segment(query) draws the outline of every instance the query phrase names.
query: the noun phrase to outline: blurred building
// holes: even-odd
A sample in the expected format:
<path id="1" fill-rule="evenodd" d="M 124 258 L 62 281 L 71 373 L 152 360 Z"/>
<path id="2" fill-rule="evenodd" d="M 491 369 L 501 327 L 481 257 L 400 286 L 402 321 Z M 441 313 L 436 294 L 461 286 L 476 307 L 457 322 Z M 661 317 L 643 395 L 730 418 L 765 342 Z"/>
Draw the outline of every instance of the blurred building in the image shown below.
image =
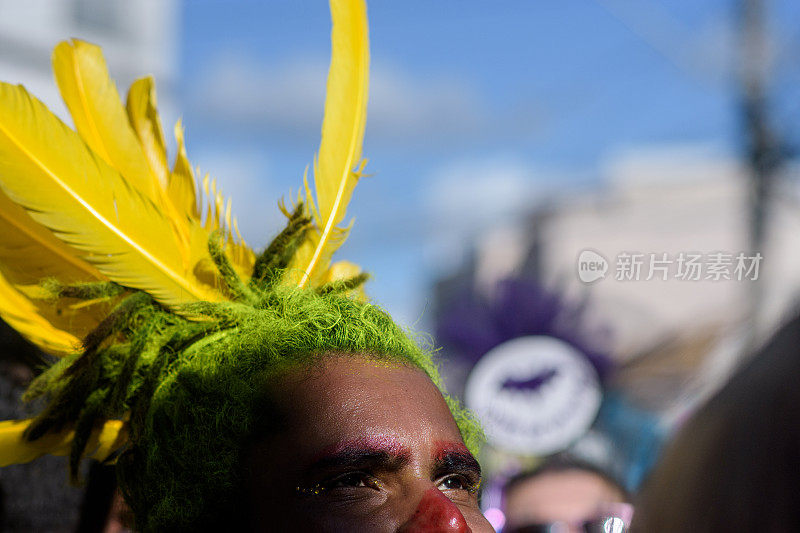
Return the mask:
<path id="1" fill-rule="evenodd" d="M 111 74 L 123 99 L 131 82 L 145 74 L 153 74 L 157 81 L 160 108 L 168 110 L 174 108 L 174 93 L 177 75 L 180 13 L 178 0 L 141 0 L 133 2 L 117 0 L 0 0 L 0 80 L 23 84 L 61 118 L 66 118 L 67 114 L 54 82 L 50 62 L 52 48 L 62 40 L 75 37 L 102 45 Z"/>
<path id="2" fill-rule="evenodd" d="M 737 254 L 753 257 L 756 251 L 748 250 L 748 210 L 749 184 L 744 166 L 738 160 L 703 148 L 681 147 L 628 150 L 608 162 L 604 187 L 562 196 L 533 211 L 526 222 L 489 231 L 477 240 L 471 260 L 455 275 L 438 281 L 435 291 L 438 309 L 463 287 L 475 283 L 487 292 L 495 281 L 511 275 L 529 276 L 575 301 L 587 301 L 588 323 L 610 329 L 610 345 L 604 346 L 628 372 L 619 372 L 627 387 L 642 395 L 642 403 L 672 419 L 725 379 L 746 349 L 750 303 L 756 282 L 761 295 L 758 316 L 759 338 L 764 338 L 794 308 L 800 287 L 800 250 L 795 241 L 800 232 L 800 204 L 795 190 L 789 186 L 773 199 L 767 245 L 760 252 L 757 281 L 736 279 L 734 271 Z M 578 277 L 578 257 L 584 249 L 594 251 L 608 261 L 605 277 L 587 284 Z M 706 265 L 698 280 L 677 279 L 679 255 L 700 254 Z M 728 279 L 713 275 L 708 262 L 719 252 L 728 260 Z M 635 255 L 642 263 L 636 280 L 619 265 Z M 652 274 L 648 267 L 652 260 L 662 261 Z"/>

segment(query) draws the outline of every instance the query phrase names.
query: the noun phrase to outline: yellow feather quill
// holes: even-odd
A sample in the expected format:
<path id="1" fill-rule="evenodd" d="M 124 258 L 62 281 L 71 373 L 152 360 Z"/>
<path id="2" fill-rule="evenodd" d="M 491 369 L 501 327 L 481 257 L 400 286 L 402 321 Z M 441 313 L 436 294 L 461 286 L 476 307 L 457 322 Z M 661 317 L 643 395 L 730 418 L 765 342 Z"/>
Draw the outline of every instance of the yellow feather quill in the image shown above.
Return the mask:
<path id="1" fill-rule="evenodd" d="M 200 282 L 192 273 L 193 264 L 185 265 L 181 256 L 179 242 L 172 229 L 171 222 L 158 207 L 86 146 L 77 134 L 68 128 L 41 103 L 21 87 L 0 82 L 0 187 L 16 203 L 24 207 L 36 221 L 53 231 L 58 238 L 82 252 L 84 258 L 110 279 L 122 285 L 146 291 L 163 304 L 171 306 L 199 299 L 215 301 L 221 299 L 221 294 Z"/>
<path id="2" fill-rule="evenodd" d="M 346 238 L 348 229 L 339 227 L 345 216 L 347 205 L 361 173 L 361 152 L 365 125 L 368 94 L 369 51 L 366 6 L 363 0 L 331 0 L 330 5 L 333 24 L 331 65 L 329 71 L 321 142 L 314 170 L 315 203 L 306 181 L 306 200 L 316 226 L 309 234 L 308 240 L 299 251 L 293 266 L 302 273 L 298 285 L 302 288 L 308 284 L 315 285 L 321 280 L 329 266 L 332 254 Z"/>
<path id="3" fill-rule="evenodd" d="M 0 467 L 16 464 L 26 463 L 46 454 L 59 455 L 66 455 L 70 453 L 75 430 L 70 429 L 59 432 L 46 434 L 35 441 L 27 441 L 24 437 L 24 432 L 34 419 L 0 421 Z M 85 457 L 91 457 L 101 462 L 124 445 L 127 440 L 127 430 L 124 422 L 119 420 L 107 420 L 93 431 L 87 444 Z"/>
<path id="4" fill-rule="evenodd" d="M 197 251 L 204 255 L 209 232 L 214 229 L 221 230 L 228 244 L 226 252 L 240 275 L 248 280 L 251 275 L 255 259 L 255 255 L 230 224 L 224 228 L 216 226 L 210 229 L 208 222 L 205 226 L 208 231 L 204 235 L 197 226 L 203 226 L 195 174 L 186 152 L 183 127 L 179 119 L 174 128 L 177 150 L 174 164 L 171 172 L 167 170 L 167 158 L 163 131 L 157 111 L 155 86 L 151 77 L 145 77 L 134 82 L 129 91 L 127 103 L 128 115 L 153 171 L 164 176 L 163 180 L 170 216 L 182 223 L 181 234 L 184 241 L 188 243 L 188 263 L 197 262 Z M 208 268 L 213 268 L 206 262 Z"/>

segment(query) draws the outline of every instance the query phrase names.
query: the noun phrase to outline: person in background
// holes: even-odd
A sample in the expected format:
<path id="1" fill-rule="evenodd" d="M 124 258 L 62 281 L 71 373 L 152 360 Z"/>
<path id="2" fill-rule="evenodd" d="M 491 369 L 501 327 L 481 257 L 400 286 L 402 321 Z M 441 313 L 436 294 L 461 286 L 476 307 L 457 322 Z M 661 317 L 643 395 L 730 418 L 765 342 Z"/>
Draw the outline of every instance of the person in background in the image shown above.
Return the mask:
<path id="1" fill-rule="evenodd" d="M 546 460 L 535 469 L 518 474 L 507 483 L 503 491 L 503 505 L 506 522 L 503 533 L 573 532 L 596 531 L 623 532 L 631 520 L 632 508 L 628 503 L 629 497 L 624 487 L 608 473 L 590 463 L 565 456 L 555 456 Z"/>
<path id="2" fill-rule="evenodd" d="M 796 316 L 776 333 L 768 343 L 758 352 L 686 423 L 644 487 L 633 526 L 635 531 L 679 533 L 683 532 L 762 531 L 777 532 L 800 531 L 800 388 L 797 383 L 800 372 L 800 316 Z"/>

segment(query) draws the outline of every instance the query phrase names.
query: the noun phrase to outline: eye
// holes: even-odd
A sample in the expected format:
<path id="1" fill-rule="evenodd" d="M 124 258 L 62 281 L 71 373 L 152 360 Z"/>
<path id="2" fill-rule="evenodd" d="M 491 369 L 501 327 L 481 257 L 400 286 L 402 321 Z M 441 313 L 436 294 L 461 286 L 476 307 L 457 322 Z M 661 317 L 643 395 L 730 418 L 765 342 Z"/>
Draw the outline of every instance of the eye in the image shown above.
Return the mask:
<path id="1" fill-rule="evenodd" d="M 380 488 L 378 481 L 375 477 L 368 473 L 364 472 L 349 472 L 334 478 L 325 484 L 326 489 L 351 488 L 372 488 L 376 489 Z"/>
<path id="2" fill-rule="evenodd" d="M 369 493 L 362 489 L 368 489 L 381 490 L 381 483 L 376 477 L 366 472 L 358 471 L 344 473 L 313 485 L 296 487 L 297 494 L 302 497 L 313 497 L 330 494 L 348 495 L 348 497 L 355 497 L 356 495 L 365 496 Z"/>
<path id="3" fill-rule="evenodd" d="M 443 491 L 448 490 L 461 490 L 473 493 L 477 488 L 477 484 L 468 479 L 466 476 L 458 474 L 454 474 L 444 477 L 439 481 L 438 488 Z"/>

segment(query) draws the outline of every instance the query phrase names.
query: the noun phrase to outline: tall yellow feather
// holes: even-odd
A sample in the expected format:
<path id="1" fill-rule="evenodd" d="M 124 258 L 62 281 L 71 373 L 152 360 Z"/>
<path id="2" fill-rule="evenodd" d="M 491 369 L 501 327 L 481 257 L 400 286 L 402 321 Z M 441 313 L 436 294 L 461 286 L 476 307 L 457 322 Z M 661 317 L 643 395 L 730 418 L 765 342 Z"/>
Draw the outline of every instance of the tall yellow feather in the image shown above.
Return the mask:
<path id="1" fill-rule="evenodd" d="M 205 253 L 208 234 L 202 235 L 197 226 L 202 224 L 197 184 L 194 171 L 186 153 L 183 128 L 180 119 L 176 124 L 174 129 L 177 151 L 172 171 L 168 171 L 166 151 L 163 131 L 157 110 L 155 86 L 151 77 L 145 77 L 134 82 L 129 90 L 127 102 L 128 116 L 146 155 L 152 171 L 158 174 L 166 192 L 166 202 L 170 217 L 178 221 L 181 225 L 179 232 L 184 243 L 188 243 L 187 265 L 195 260 L 197 251 Z M 251 276 L 256 254 L 240 239 L 236 240 L 230 224 L 225 228 L 211 228 L 222 229 L 228 243 L 227 252 L 238 273 L 246 279 Z"/>
<path id="2" fill-rule="evenodd" d="M 130 120 L 130 114 L 123 106 L 114 83 L 110 78 L 101 49 L 97 46 L 74 38 L 71 42 L 61 42 L 55 49 L 53 55 L 53 69 L 63 98 L 74 120 L 77 131 L 92 150 L 118 171 L 128 182 L 156 204 L 168 217 L 178 238 L 179 249 L 185 260 L 189 261 L 189 229 L 167 196 L 164 169 L 160 165 L 161 152 L 166 164 L 166 153 L 163 147 L 163 134 L 160 139 L 160 124 L 155 108 L 155 93 L 151 86 L 148 92 L 147 82 L 134 89 L 135 111 L 143 112 L 146 124 L 138 123 L 139 129 Z M 140 143 L 139 133 L 145 136 L 146 142 Z"/>
<path id="3" fill-rule="evenodd" d="M 25 431 L 34 419 L 0 421 L 0 467 L 16 464 L 26 463 L 46 454 L 59 455 L 66 455 L 70 453 L 75 431 L 70 429 L 55 433 L 48 433 L 35 441 L 29 442 L 23 436 Z M 93 431 L 88 442 L 85 456 L 102 461 L 124 445 L 127 440 L 127 430 L 124 422 L 119 420 L 109 420 Z"/>
<path id="4" fill-rule="evenodd" d="M 322 278 L 329 265 L 332 254 L 346 238 L 347 228 L 338 227 L 345 217 L 347 205 L 360 175 L 361 153 L 365 125 L 368 90 L 369 51 L 366 6 L 363 0 L 331 0 L 330 5 L 333 24 L 331 65 L 329 71 L 321 142 L 315 167 L 314 177 L 316 203 L 307 192 L 307 202 L 317 209 L 311 209 L 316 228 L 309 236 L 309 240 L 298 253 L 298 258 L 292 265 L 302 273 L 298 285 L 314 284 Z"/>
<path id="5" fill-rule="evenodd" d="M 110 78 L 101 49 L 97 46 L 77 39 L 59 43 L 54 50 L 52 60 L 54 74 L 62 96 L 73 119 L 76 130 L 92 150 L 123 175 L 126 180 L 151 199 L 156 200 L 160 194 L 158 180 L 151 179 L 150 168 L 144 153 L 131 126 L 114 83 Z"/>
<path id="6" fill-rule="evenodd" d="M 157 177 L 159 183 L 163 190 L 167 188 L 169 174 L 165 140 L 162 125 L 157 110 L 157 100 L 154 80 L 150 75 L 135 81 L 129 89 L 126 107 L 130 123 L 138 137 L 152 174 Z"/>
<path id="7" fill-rule="evenodd" d="M 199 299 L 216 301 L 222 299 L 220 294 L 197 279 L 192 272 L 193 265 L 185 265 L 170 220 L 146 197 L 86 146 L 82 140 L 22 87 L 0 82 L 0 186 L 11 200 L 27 209 L 33 219 L 53 231 L 57 237 L 83 253 L 83 257 L 111 280 L 125 286 L 146 291 L 162 303 L 171 306 Z"/>
<path id="8" fill-rule="evenodd" d="M 184 131 L 180 120 L 175 125 L 174 132 L 177 148 L 177 152 L 172 172 L 169 177 L 167 192 L 170 199 L 184 217 L 193 219 L 199 222 L 201 217 L 197 195 L 195 175 L 187 156 L 184 141 Z"/>

